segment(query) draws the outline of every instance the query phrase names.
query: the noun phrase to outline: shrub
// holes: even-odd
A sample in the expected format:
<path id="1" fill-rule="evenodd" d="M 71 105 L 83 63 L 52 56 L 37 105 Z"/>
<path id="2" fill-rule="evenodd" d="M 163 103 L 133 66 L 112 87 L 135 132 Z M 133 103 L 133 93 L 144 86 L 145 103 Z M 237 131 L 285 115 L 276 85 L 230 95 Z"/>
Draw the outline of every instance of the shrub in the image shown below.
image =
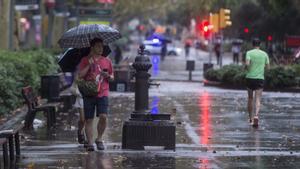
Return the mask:
<path id="1" fill-rule="evenodd" d="M 216 69 L 211 69 L 207 70 L 204 74 L 204 76 L 207 80 L 214 81 L 219 81 L 217 82 L 221 81 L 223 75 L 222 71 L 219 70 L 221 69 L 214 70 Z"/>
<path id="2" fill-rule="evenodd" d="M 266 88 L 276 89 L 281 88 L 285 88 L 290 87 L 297 86 L 297 81 L 296 77 L 300 77 L 300 66 L 298 65 L 291 65 L 293 66 L 288 66 L 284 67 L 282 66 L 272 67 L 271 69 L 267 70 L 266 69 L 265 78 L 265 82 Z M 246 76 L 246 72 L 243 67 L 244 66 L 234 65 L 227 65 L 219 69 L 214 70 L 212 69 L 208 70 L 205 74 L 205 78 L 208 80 L 221 82 L 223 84 L 227 86 L 232 86 L 239 87 L 244 86 L 246 85 L 246 81 L 245 76 Z"/>
<path id="3" fill-rule="evenodd" d="M 222 83 L 230 85 L 237 85 L 234 83 L 240 80 L 238 79 L 234 79 L 235 76 L 241 72 L 243 72 L 243 70 L 242 66 L 236 65 L 227 65 L 222 68 L 223 75 L 222 78 Z"/>
<path id="4" fill-rule="evenodd" d="M 266 71 L 265 79 L 265 83 L 267 88 L 282 88 L 296 86 L 297 83 L 295 78 L 296 76 L 296 72 L 290 67 L 276 66 Z"/>
<path id="5" fill-rule="evenodd" d="M 21 51 L 17 52 L 5 51 L 0 51 L 0 61 L 1 59 L 0 68 L 0 82 L 1 80 L 0 89 L 0 105 L 1 103 L 0 111 L 0 115 L 7 113 L 21 105 L 23 99 L 21 95 L 21 88 L 25 86 L 30 85 L 36 90 L 40 87 L 40 76 L 46 74 L 52 74 L 57 72 L 58 65 L 55 62 L 55 58 L 51 55 L 43 50 L 37 50 L 35 51 Z"/>
<path id="6" fill-rule="evenodd" d="M 300 64 L 295 64 L 290 67 L 295 71 L 295 73 L 296 79 L 295 79 L 297 83 L 297 87 L 298 85 L 300 88 Z"/>

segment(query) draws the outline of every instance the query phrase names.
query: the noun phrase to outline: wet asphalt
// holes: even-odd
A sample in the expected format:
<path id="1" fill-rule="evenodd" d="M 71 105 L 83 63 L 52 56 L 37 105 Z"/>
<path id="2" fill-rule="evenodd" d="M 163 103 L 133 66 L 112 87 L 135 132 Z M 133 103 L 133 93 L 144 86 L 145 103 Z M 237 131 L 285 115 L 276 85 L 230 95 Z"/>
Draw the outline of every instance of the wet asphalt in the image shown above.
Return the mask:
<path id="1" fill-rule="evenodd" d="M 201 68 L 197 68 L 195 73 L 200 81 L 189 82 L 184 80 L 186 76 L 184 64 L 186 58 L 182 56 L 170 56 L 163 63 L 158 59 L 158 70 L 151 69 L 152 78 L 157 80 L 159 87 L 151 87 L 149 91 L 149 110 L 153 113 L 171 113 L 176 126 L 176 151 L 167 151 L 154 147 L 143 151 L 127 150 L 121 150 L 122 126 L 123 121 L 127 120 L 134 109 L 134 92 L 111 92 L 108 121 L 108 127 L 104 136 L 106 150 L 102 151 L 88 152 L 76 141 L 78 114 L 74 111 L 60 113 L 56 129 L 47 132 L 43 116 L 37 116 L 41 121 L 33 132 L 22 133 L 21 157 L 18 161 L 15 168 L 28 168 L 41 169 L 45 168 L 72 169 L 144 169 L 230 169 L 234 168 L 261 169 L 273 168 L 278 169 L 287 168 L 291 169 L 300 167 L 300 104 L 300 93 L 263 92 L 259 124 L 259 128 L 253 128 L 248 122 L 248 115 L 246 109 L 246 90 L 228 90 L 205 86 L 200 82 L 203 78 Z M 200 55 L 194 58 L 199 65 L 206 61 L 207 55 Z M 163 80 L 163 76 L 172 81 Z M 155 63 L 152 56 L 151 61 Z M 225 63 L 230 62 L 229 58 Z"/>

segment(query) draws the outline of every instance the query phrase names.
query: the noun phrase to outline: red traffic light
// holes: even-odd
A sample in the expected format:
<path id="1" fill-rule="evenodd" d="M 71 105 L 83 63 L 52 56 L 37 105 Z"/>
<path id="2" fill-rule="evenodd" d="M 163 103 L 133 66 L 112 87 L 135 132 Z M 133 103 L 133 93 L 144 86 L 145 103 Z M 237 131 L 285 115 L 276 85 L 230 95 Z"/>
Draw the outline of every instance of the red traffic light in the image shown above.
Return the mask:
<path id="1" fill-rule="evenodd" d="M 206 39 L 210 36 L 209 21 L 205 20 L 204 19 L 201 23 L 201 29 L 202 27 L 201 31 L 202 31 L 204 36 Z"/>
<path id="2" fill-rule="evenodd" d="M 268 35 L 267 39 L 268 41 L 272 41 L 273 39 L 274 38 L 270 35 Z"/>
<path id="3" fill-rule="evenodd" d="M 209 22 L 207 20 L 203 20 L 201 24 L 202 25 L 202 29 L 204 32 L 208 32 L 209 30 Z"/>
<path id="4" fill-rule="evenodd" d="M 249 33 L 249 29 L 247 27 L 245 28 L 244 29 L 244 33 Z"/>

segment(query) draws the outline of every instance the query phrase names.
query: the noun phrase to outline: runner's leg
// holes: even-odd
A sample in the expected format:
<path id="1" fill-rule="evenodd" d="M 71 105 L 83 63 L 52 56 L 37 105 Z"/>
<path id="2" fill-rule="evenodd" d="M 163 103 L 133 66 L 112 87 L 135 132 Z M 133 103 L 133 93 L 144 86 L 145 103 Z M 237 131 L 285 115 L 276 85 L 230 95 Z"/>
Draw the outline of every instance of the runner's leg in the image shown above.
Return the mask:
<path id="1" fill-rule="evenodd" d="M 257 89 L 259 90 L 255 90 L 255 115 L 258 116 L 259 115 L 260 105 L 261 103 L 260 102 L 263 89 Z"/>
<path id="2" fill-rule="evenodd" d="M 251 123 L 252 122 L 252 118 L 253 106 L 253 90 L 249 89 L 247 89 L 248 93 L 248 105 L 247 105 L 249 116 L 249 122 Z"/>

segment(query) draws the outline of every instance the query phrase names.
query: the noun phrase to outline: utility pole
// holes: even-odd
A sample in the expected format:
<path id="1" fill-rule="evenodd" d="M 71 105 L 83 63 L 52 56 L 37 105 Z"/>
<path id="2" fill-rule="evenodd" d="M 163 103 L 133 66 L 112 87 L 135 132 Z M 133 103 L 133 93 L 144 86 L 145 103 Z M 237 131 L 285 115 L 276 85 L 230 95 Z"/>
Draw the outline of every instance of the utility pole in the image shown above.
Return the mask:
<path id="1" fill-rule="evenodd" d="M 9 9 L 10 7 L 9 16 L 9 26 L 8 31 L 9 29 L 8 37 L 9 35 L 8 42 L 8 47 L 11 51 L 14 47 L 13 42 L 14 38 L 15 22 L 15 0 L 10 0 L 10 5 Z"/>
<path id="2" fill-rule="evenodd" d="M 0 31 L 3 36 L 0 36 L 0 48 L 3 49 L 9 49 L 9 41 L 10 31 L 9 32 L 10 19 L 9 21 L 11 6 L 11 1 L 4 0 L 0 0 Z"/>
<path id="3" fill-rule="evenodd" d="M 45 7 L 45 0 L 40 0 L 40 5 L 39 3 L 40 8 L 41 22 L 41 31 L 42 43 L 42 47 L 46 47 L 46 40 L 47 34 L 46 34 L 48 31 L 48 18 L 46 14 Z"/>

